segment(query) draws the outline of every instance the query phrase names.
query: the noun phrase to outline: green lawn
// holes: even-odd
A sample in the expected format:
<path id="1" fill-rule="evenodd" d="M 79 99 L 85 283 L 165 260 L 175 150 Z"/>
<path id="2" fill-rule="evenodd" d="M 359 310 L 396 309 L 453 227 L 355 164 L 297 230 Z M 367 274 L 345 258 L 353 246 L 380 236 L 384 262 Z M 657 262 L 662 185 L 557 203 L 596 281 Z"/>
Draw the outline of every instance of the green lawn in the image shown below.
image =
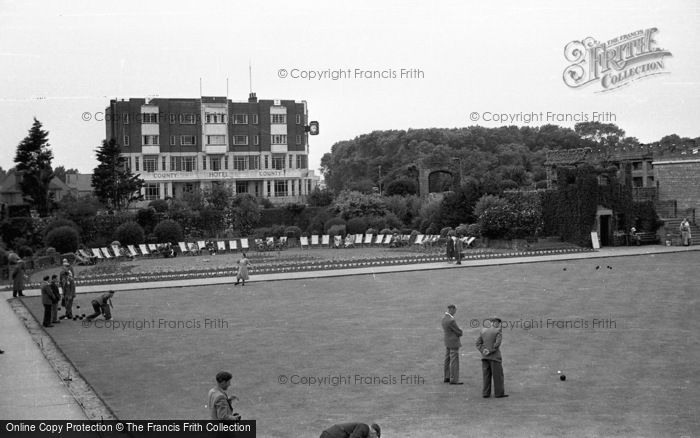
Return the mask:
<path id="1" fill-rule="evenodd" d="M 163 328 L 115 330 L 81 326 L 81 322 L 65 322 L 49 330 L 60 347 L 121 419 L 161 418 L 206 418 L 205 399 L 217 370 L 230 370 L 234 375 L 233 392 L 242 399 L 236 409 L 246 418 L 258 419 L 259 437 L 315 437 L 332 423 L 355 420 L 380 423 L 386 437 L 546 436 L 697 436 L 700 432 L 699 322 L 700 252 L 488 267 L 249 284 L 245 287 L 213 286 L 118 292 L 114 298 L 116 322 L 162 320 L 198 323 L 200 328 Z M 518 327 L 504 329 L 503 352 L 507 399 L 481 399 L 481 362 L 473 344 L 478 330 L 470 328 L 470 319 L 483 319 L 493 313 Z M 458 305 L 457 321 L 465 331 L 461 360 L 462 387 L 442 384 L 443 347 L 440 320 L 449 302 Z M 279 384 L 279 375 L 320 378 L 342 376 L 341 385 Z M 546 328 L 547 320 L 561 321 L 589 328 Z M 204 328 L 205 318 L 226 320 L 227 328 Z M 79 295 L 77 302 L 86 314 L 93 296 Z M 24 300 L 36 316 L 41 306 L 37 297 Z M 591 327 L 595 320 L 612 320 L 607 327 Z M 355 382 L 355 376 L 389 383 Z M 401 375 L 420 377 L 401 384 Z M 568 376 L 565 382 L 559 381 L 558 369 Z M 541 321 L 545 327 L 522 328 Z"/>

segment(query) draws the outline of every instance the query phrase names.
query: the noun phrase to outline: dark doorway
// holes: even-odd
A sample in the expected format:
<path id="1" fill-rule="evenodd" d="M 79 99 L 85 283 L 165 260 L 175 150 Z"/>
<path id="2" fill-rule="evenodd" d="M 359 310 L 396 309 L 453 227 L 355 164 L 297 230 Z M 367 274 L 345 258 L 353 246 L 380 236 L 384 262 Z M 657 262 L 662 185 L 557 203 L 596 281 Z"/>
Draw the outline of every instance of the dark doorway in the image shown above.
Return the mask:
<path id="1" fill-rule="evenodd" d="M 601 246 L 610 246 L 610 229 L 611 215 L 600 215 L 600 238 Z"/>

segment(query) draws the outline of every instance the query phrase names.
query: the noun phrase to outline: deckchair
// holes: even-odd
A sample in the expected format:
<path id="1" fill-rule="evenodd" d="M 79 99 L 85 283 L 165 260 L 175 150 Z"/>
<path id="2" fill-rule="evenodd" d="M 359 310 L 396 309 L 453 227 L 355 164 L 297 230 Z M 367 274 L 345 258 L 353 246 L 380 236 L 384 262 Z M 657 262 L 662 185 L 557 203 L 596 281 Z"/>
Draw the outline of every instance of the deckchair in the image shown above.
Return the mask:
<path id="1" fill-rule="evenodd" d="M 146 244 L 139 244 L 139 249 L 143 256 L 150 256 L 150 252 L 148 249 Z"/>
<path id="2" fill-rule="evenodd" d="M 119 258 L 123 257 L 123 255 L 120 247 L 116 245 L 111 245 L 112 252 L 114 253 L 115 257 Z"/>
<path id="3" fill-rule="evenodd" d="M 241 249 L 242 251 L 247 250 L 249 249 L 249 245 L 248 238 L 241 238 L 240 241 L 241 245 Z"/>
<path id="4" fill-rule="evenodd" d="M 312 235 L 311 237 L 311 241 L 310 245 L 313 247 L 318 247 L 319 245 L 319 236 L 317 235 Z"/>
<path id="5" fill-rule="evenodd" d="M 330 236 L 328 235 L 322 235 L 322 241 L 321 245 L 326 248 L 330 246 Z"/>
<path id="6" fill-rule="evenodd" d="M 226 245 L 224 241 L 217 241 L 217 250 L 221 252 L 225 252 L 226 250 Z"/>
<path id="7" fill-rule="evenodd" d="M 370 245 L 372 244 L 373 234 L 366 234 L 364 240 L 363 244 L 366 245 Z"/>
<path id="8" fill-rule="evenodd" d="M 309 241 L 307 236 L 301 236 L 300 239 L 300 245 L 302 250 L 306 248 L 308 251 L 309 247 Z"/>
<path id="9" fill-rule="evenodd" d="M 337 249 L 342 247 L 342 237 L 339 235 L 335 235 L 334 238 L 334 242 L 333 247 Z"/>
<path id="10" fill-rule="evenodd" d="M 381 234 L 378 234 L 376 237 L 375 241 L 375 245 L 381 245 L 383 242 L 385 235 Z"/>
<path id="11" fill-rule="evenodd" d="M 139 255 L 134 245 L 128 245 L 127 247 L 130 256 L 135 258 L 136 257 Z"/>
<path id="12" fill-rule="evenodd" d="M 355 237 L 355 242 L 354 240 L 355 245 L 362 245 L 363 239 L 363 235 L 361 234 L 356 234 Z"/>
<path id="13" fill-rule="evenodd" d="M 178 246 L 181 253 L 182 254 L 192 254 L 185 242 L 178 242 Z"/>
<path id="14" fill-rule="evenodd" d="M 238 247 L 238 242 L 235 240 L 229 240 L 229 247 L 231 252 L 237 251 Z"/>
<path id="15" fill-rule="evenodd" d="M 102 252 L 105 258 L 105 259 L 109 259 L 113 258 L 109 251 L 110 250 L 106 247 L 99 248 Z"/>
<path id="16" fill-rule="evenodd" d="M 91 251 L 94 257 L 95 257 L 99 260 L 104 260 L 104 257 L 101 252 L 99 248 L 91 248 Z"/>

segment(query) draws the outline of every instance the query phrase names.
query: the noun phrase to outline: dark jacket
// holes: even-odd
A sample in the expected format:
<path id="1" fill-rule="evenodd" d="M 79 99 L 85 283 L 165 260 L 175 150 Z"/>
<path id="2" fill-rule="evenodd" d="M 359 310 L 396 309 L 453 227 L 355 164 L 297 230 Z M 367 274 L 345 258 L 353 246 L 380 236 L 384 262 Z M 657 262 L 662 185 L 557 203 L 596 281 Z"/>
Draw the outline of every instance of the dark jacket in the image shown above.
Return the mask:
<path id="1" fill-rule="evenodd" d="M 459 338 L 463 335 L 462 331 L 458 326 L 453 316 L 447 313 L 446 313 L 442 320 L 442 327 L 444 331 L 444 341 L 447 348 L 453 349 L 457 349 L 461 347 L 461 342 Z"/>
<path id="2" fill-rule="evenodd" d="M 41 290 L 42 304 L 45 305 L 51 305 L 54 303 L 53 298 L 53 291 L 50 284 L 47 282 L 43 282 L 41 286 Z"/>
<path id="3" fill-rule="evenodd" d="M 491 360 L 501 362 L 502 358 L 500 348 L 502 340 L 502 327 L 494 327 L 493 325 L 490 327 L 481 329 L 479 336 L 476 341 L 476 347 L 482 354 L 482 360 Z M 484 355 L 485 349 L 488 349 L 489 354 Z"/>
<path id="4" fill-rule="evenodd" d="M 341 424 L 337 424 L 325 430 L 320 437 L 324 438 L 365 438 L 369 437 L 370 429 L 369 425 L 362 423 L 345 423 Z"/>

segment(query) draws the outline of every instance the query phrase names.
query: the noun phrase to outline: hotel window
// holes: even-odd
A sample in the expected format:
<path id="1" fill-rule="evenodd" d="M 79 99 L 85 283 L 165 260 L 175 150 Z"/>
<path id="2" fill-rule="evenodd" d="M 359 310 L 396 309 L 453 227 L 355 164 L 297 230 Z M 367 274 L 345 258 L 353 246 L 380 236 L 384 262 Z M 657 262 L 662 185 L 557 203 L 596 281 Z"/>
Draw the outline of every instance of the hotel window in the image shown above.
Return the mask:
<path id="1" fill-rule="evenodd" d="M 176 136 L 172 135 L 170 137 L 170 145 L 172 146 L 176 145 Z"/>
<path id="2" fill-rule="evenodd" d="M 279 144 L 280 145 L 287 144 L 287 135 L 271 135 L 271 144 L 275 145 Z"/>
<path id="3" fill-rule="evenodd" d="M 302 136 L 300 135 L 296 135 L 296 143 L 297 145 L 301 145 L 302 143 Z"/>
<path id="4" fill-rule="evenodd" d="M 286 114 L 271 114 L 271 123 L 274 124 L 286 124 L 287 122 Z"/>
<path id="5" fill-rule="evenodd" d="M 129 124 L 129 114 L 127 113 L 125 114 L 123 114 L 123 123 L 125 124 Z"/>
<path id="6" fill-rule="evenodd" d="M 135 158 L 135 171 L 140 171 L 140 161 L 138 156 L 136 157 Z"/>
<path id="7" fill-rule="evenodd" d="M 275 196 L 278 197 L 285 197 L 288 195 L 287 190 L 287 182 L 284 180 L 275 180 L 274 182 Z"/>
<path id="8" fill-rule="evenodd" d="M 124 157 L 127 159 L 124 162 L 126 170 L 129 171 L 131 171 L 131 159 L 128 157 Z"/>
<path id="9" fill-rule="evenodd" d="M 180 117 L 180 123 L 183 124 L 195 124 L 196 122 L 196 118 L 195 114 L 191 113 L 186 113 L 188 114 L 181 114 Z"/>
<path id="10" fill-rule="evenodd" d="M 152 200 L 159 199 L 160 195 L 159 186 L 159 184 L 155 183 L 157 184 L 144 184 L 145 200 Z"/>
<path id="11" fill-rule="evenodd" d="M 242 135 L 236 135 L 233 137 L 234 143 L 234 145 L 247 145 L 248 143 L 248 136 Z"/>
<path id="12" fill-rule="evenodd" d="M 226 136 L 224 135 L 207 135 L 207 144 L 210 145 L 225 145 L 226 143 Z"/>
<path id="13" fill-rule="evenodd" d="M 171 156 L 171 171 L 182 171 L 191 172 L 196 170 L 196 157 L 192 156 L 187 156 L 183 157 L 177 156 Z"/>
<path id="14" fill-rule="evenodd" d="M 221 169 L 221 157 L 211 157 L 210 160 L 210 170 L 213 171 L 220 171 Z"/>
<path id="15" fill-rule="evenodd" d="M 306 169 L 307 167 L 307 156 L 305 155 L 296 155 L 296 167 L 300 169 Z"/>
<path id="16" fill-rule="evenodd" d="M 151 173 L 156 171 L 157 169 L 157 159 L 154 157 L 150 157 L 148 158 L 144 157 L 143 163 L 144 171 L 147 172 Z"/>
<path id="17" fill-rule="evenodd" d="M 258 114 L 253 114 L 251 115 L 252 119 L 252 124 L 257 124 L 259 123 Z"/>
<path id="18" fill-rule="evenodd" d="M 272 159 L 272 169 L 279 170 L 281 170 L 285 168 L 285 156 L 283 155 L 281 156 L 273 156 Z"/>
<path id="19" fill-rule="evenodd" d="M 228 155 L 225 155 L 224 158 L 224 170 L 228 170 L 229 166 L 228 168 L 229 159 Z"/>
<path id="20" fill-rule="evenodd" d="M 266 155 L 264 157 L 264 169 L 269 169 L 269 157 L 270 156 Z"/>
<path id="21" fill-rule="evenodd" d="M 193 193 L 194 191 L 194 184 L 192 183 L 184 183 L 182 187 L 182 192 L 185 193 Z"/>
<path id="22" fill-rule="evenodd" d="M 159 145 L 159 136 L 157 135 L 143 135 L 142 138 L 143 145 Z"/>
<path id="23" fill-rule="evenodd" d="M 130 139 L 128 135 L 125 135 L 123 138 L 123 143 L 125 147 L 129 147 L 129 141 Z"/>
<path id="24" fill-rule="evenodd" d="M 293 155 L 289 155 L 289 168 L 292 169 L 293 167 Z"/>
<path id="25" fill-rule="evenodd" d="M 143 113 L 141 114 L 142 124 L 155 124 L 159 123 L 158 118 L 159 120 L 159 114 L 157 113 Z"/>
<path id="26" fill-rule="evenodd" d="M 248 185 L 248 183 L 244 181 L 237 181 L 236 184 L 236 193 L 247 193 Z"/>
<path id="27" fill-rule="evenodd" d="M 254 145 L 259 145 L 260 141 L 258 140 L 260 139 L 259 135 L 255 135 L 254 138 Z"/>
<path id="28" fill-rule="evenodd" d="M 301 116 L 302 115 L 298 114 L 296 116 L 296 123 L 297 125 L 301 124 Z"/>
<path id="29" fill-rule="evenodd" d="M 236 124 L 248 124 L 248 115 L 246 114 L 234 114 L 233 117 L 233 123 Z"/>
<path id="30" fill-rule="evenodd" d="M 174 113 L 170 113 L 169 116 L 169 123 L 171 124 L 175 124 L 176 122 L 176 115 Z"/>
<path id="31" fill-rule="evenodd" d="M 193 135 L 181 135 L 180 138 L 180 144 L 183 145 L 196 145 L 196 139 L 197 137 Z"/>
<path id="32" fill-rule="evenodd" d="M 242 171 L 246 170 L 247 158 L 249 157 L 245 156 L 234 156 L 233 161 L 233 166 L 234 170 Z"/>
<path id="33" fill-rule="evenodd" d="M 225 114 L 221 113 L 206 113 L 205 115 L 205 119 L 207 124 L 220 124 L 225 123 Z"/>
<path id="34" fill-rule="evenodd" d="M 292 180 L 291 183 L 291 196 L 295 196 L 295 191 L 297 182 L 294 180 Z"/>
<path id="35" fill-rule="evenodd" d="M 260 156 L 256 155 L 252 155 L 254 156 L 250 156 L 249 165 L 250 163 L 250 169 L 253 170 L 259 170 L 260 168 Z"/>
<path id="36" fill-rule="evenodd" d="M 162 171 L 166 171 L 166 157 L 164 156 L 162 157 L 161 166 L 162 164 L 161 169 Z"/>
<path id="37" fill-rule="evenodd" d="M 207 170 L 207 158 L 208 157 L 204 156 L 202 158 L 202 168 L 203 170 Z"/>

